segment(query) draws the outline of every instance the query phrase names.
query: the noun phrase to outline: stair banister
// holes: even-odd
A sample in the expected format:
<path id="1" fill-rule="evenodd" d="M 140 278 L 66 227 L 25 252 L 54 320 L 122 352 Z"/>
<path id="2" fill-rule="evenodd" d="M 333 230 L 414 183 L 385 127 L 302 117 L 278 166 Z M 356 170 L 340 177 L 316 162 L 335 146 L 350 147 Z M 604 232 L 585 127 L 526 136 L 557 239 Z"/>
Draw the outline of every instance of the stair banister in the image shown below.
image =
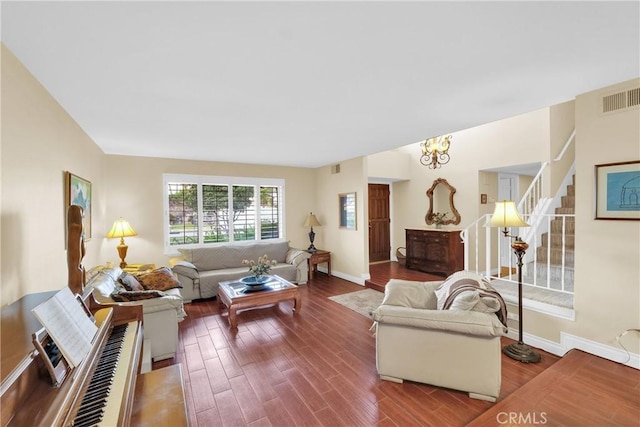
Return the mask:
<path id="1" fill-rule="evenodd" d="M 568 148 L 574 140 L 576 131 L 575 132 L 575 127 L 574 129 L 568 138 L 559 154 L 555 159 L 554 157 L 554 161 L 558 161 L 562 159 L 564 155 Z"/>

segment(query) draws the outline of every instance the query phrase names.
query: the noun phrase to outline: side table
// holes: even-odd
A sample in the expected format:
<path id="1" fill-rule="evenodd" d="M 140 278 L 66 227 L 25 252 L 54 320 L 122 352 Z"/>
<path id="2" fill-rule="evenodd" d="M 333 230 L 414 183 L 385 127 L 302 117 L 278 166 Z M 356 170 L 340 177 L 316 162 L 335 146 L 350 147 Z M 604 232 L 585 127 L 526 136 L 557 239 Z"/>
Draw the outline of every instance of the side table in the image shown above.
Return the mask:
<path id="1" fill-rule="evenodd" d="M 313 279 L 314 275 L 317 271 L 317 265 L 319 264 L 326 263 L 328 275 L 331 276 L 331 252 L 323 250 L 318 250 L 314 251 L 308 251 L 312 256 L 308 259 L 309 267 L 309 280 Z"/>

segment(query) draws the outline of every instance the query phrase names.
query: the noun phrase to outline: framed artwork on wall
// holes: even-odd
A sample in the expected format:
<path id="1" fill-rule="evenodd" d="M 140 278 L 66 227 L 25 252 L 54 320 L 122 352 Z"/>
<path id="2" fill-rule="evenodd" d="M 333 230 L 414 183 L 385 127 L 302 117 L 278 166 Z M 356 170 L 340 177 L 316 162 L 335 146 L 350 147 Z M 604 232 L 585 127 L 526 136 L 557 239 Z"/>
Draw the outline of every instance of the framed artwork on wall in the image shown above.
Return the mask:
<path id="1" fill-rule="evenodd" d="M 342 229 L 353 230 L 357 230 L 356 214 L 357 210 L 356 199 L 356 192 L 351 193 L 339 194 L 339 227 Z"/>
<path id="2" fill-rule="evenodd" d="M 640 160 L 633 161 L 595 165 L 595 181 L 596 185 L 595 196 L 595 219 L 614 220 L 640 220 Z"/>
<path id="3" fill-rule="evenodd" d="M 92 199 L 92 187 L 91 182 L 69 172 L 66 172 L 67 191 L 66 194 L 66 206 L 67 210 L 70 205 L 77 205 L 83 207 L 83 214 L 84 240 L 89 241 L 92 236 L 91 216 L 92 210 L 91 197 Z"/>

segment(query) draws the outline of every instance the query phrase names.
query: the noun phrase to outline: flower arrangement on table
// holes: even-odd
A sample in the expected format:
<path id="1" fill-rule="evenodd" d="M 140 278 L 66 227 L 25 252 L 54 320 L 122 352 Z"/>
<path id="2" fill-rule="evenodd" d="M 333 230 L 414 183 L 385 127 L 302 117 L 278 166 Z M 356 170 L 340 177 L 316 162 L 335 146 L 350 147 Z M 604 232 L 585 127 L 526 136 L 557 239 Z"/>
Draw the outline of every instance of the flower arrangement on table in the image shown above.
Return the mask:
<path id="1" fill-rule="evenodd" d="M 442 213 L 438 212 L 436 212 L 432 214 L 432 219 L 436 225 L 437 226 L 441 226 L 444 222 L 447 217 L 447 213 L 446 212 Z"/>
<path id="2" fill-rule="evenodd" d="M 265 275 L 270 271 L 271 267 L 277 264 L 277 260 L 269 260 L 266 254 L 263 257 L 259 257 L 257 261 L 251 260 L 242 260 L 243 264 L 249 265 L 249 272 L 257 279 L 258 279 Z"/>

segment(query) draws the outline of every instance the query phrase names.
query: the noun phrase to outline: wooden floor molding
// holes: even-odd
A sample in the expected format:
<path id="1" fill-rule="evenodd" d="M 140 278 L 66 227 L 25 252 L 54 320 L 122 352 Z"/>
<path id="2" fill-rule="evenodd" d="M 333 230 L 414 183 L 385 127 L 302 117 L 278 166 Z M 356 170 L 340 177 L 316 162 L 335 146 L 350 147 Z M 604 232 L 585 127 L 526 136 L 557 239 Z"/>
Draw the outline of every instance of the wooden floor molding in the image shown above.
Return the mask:
<path id="1" fill-rule="evenodd" d="M 503 356 L 503 376 L 501 394 L 497 404 L 471 399 L 465 393 L 411 382 L 400 384 L 379 380 L 375 364 L 375 339 L 368 330 L 372 323 L 369 319 L 330 300 L 329 296 L 362 290 L 362 286 L 319 272 L 307 285 L 300 286 L 303 302 L 300 314 L 293 314 L 291 302 L 239 312 L 237 330 L 229 328 L 226 313 L 221 313 L 216 300 L 196 301 L 185 306 L 188 316 L 179 326 L 179 346 L 176 358 L 153 363 L 153 369 L 180 363 L 182 367 L 189 418 L 192 426 L 383 426 L 461 426 L 482 420 L 481 416 L 504 402 L 518 411 L 518 400 L 508 400 L 513 393 L 553 367 L 560 358 L 542 351 L 542 361 L 537 364 L 523 364 Z M 638 381 L 617 379 L 609 383 L 608 372 L 624 372 L 623 376 L 633 376 L 624 369 L 635 370 L 605 360 L 605 367 L 594 365 L 591 381 L 563 385 L 555 394 L 557 407 L 567 408 L 559 419 L 549 418 L 548 425 L 580 425 L 567 423 L 567 419 L 583 420 L 581 396 L 586 396 L 590 414 L 600 414 L 597 420 L 611 420 L 611 408 L 622 394 L 636 394 L 635 409 L 632 398 L 625 403 L 631 414 L 637 413 Z M 395 263 L 388 263 L 385 272 L 383 263 L 370 267 L 373 283 L 385 284 L 389 277 L 412 279 L 418 276 Z M 534 399 L 550 392 L 547 382 L 544 388 L 532 387 L 525 392 Z M 572 372 L 570 365 L 551 375 L 558 377 Z M 427 278 L 420 273 L 416 280 L 440 280 Z M 513 341 L 503 337 L 505 344 Z M 616 421 L 626 421 L 621 415 Z"/>

